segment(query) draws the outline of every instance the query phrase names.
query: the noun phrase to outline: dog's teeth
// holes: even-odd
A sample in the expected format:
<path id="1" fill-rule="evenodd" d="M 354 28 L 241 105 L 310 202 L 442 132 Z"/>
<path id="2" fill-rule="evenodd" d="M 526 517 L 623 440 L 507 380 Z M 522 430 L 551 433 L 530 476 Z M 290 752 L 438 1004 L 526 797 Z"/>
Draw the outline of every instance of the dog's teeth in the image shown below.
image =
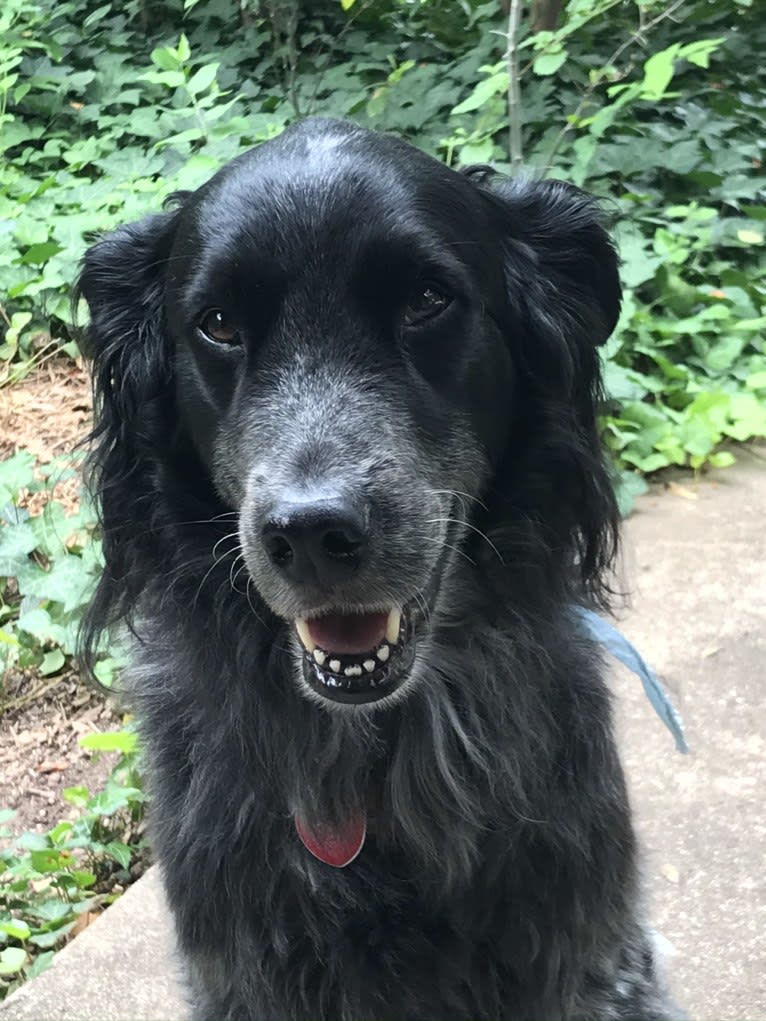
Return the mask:
<path id="1" fill-rule="evenodd" d="M 385 663 L 389 659 L 390 653 L 390 647 L 387 645 L 383 645 L 377 652 L 377 657 L 381 662 Z"/>
<path id="2" fill-rule="evenodd" d="M 300 640 L 305 649 L 311 654 L 316 648 L 316 644 L 313 640 L 310 633 L 307 621 L 298 617 L 295 622 L 295 626 Z"/>
<path id="3" fill-rule="evenodd" d="M 344 671 L 345 676 L 350 677 L 359 676 L 362 674 L 362 670 L 361 666 L 357 665 L 348 666 Z"/>
<path id="4" fill-rule="evenodd" d="M 341 662 L 336 659 L 332 659 L 329 663 L 330 670 L 335 673 L 339 673 L 341 669 Z"/>
<path id="5" fill-rule="evenodd" d="M 389 611 L 386 627 L 385 637 L 390 644 L 396 644 L 399 637 L 401 618 L 401 610 L 394 608 Z"/>
<path id="6" fill-rule="evenodd" d="M 319 648 L 315 648 L 313 652 L 313 657 L 317 664 L 322 665 L 326 662 L 326 653 Z"/>
<path id="7" fill-rule="evenodd" d="M 374 660 L 368 659 L 363 662 L 363 666 L 365 671 L 371 673 L 376 669 L 376 664 Z"/>

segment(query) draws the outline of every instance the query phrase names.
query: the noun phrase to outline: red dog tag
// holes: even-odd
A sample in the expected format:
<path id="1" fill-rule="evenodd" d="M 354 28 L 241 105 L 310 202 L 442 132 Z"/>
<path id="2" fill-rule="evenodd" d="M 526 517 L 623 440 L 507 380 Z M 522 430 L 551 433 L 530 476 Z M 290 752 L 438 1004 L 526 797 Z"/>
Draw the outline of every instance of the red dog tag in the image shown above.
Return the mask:
<path id="1" fill-rule="evenodd" d="M 304 822 L 296 816 L 295 824 L 298 835 L 308 851 L 319 860 L 335 868 L 342 868 L 350 864 L 357 856 L 361 850 L 366 836 L 366 820 L 363 815 L 350 820 L 341 828 L 335 829 L 323 826 L 310 830 Z"/>

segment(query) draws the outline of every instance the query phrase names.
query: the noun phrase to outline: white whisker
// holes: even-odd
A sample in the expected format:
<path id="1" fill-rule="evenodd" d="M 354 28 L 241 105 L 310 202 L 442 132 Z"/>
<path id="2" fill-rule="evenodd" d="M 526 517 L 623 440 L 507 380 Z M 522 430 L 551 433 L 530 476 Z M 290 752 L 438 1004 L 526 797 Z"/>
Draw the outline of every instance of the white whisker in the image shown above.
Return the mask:
<path id="1" fill-rule="evenodd" d="M 450 517 L 445 518 L 439 518 L 429 519 L 427 523 L 432 524 L 454 524 L 461 525 L 471 530 L 484 539 L 499 559 L 501 564 L 505 563 L 502 556 L 497 548 L 490 538 L 480 529 L 468 521 Z"/>

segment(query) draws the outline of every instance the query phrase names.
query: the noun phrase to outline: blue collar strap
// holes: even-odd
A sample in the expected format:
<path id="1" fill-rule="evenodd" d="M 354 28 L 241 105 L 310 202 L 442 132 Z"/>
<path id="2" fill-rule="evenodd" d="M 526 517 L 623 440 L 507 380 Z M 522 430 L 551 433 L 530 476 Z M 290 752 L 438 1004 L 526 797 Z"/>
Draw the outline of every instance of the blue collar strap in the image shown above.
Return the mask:
<path id="1" fill-rule="evenodd" d="M 581 606 L 574 606 L 574 611 L 586 627 L 591 637 L 601 644 L 615 657 L 640 678 L 645 692 L 655 711 L 674 737 L 677 750 L 686 754 L 689 750 L 685 737 L 683 723 L 658 677 L 643 659 L 636 649 L 621 632 L 593 611 Z"/>

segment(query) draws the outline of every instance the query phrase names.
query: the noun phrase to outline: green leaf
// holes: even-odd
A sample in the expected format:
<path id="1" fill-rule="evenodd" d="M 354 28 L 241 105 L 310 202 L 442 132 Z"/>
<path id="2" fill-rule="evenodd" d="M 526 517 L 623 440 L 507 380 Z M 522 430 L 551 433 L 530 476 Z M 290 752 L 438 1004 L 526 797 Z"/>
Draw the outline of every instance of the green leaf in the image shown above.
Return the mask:
<path id="1" fill-rule="evenodd" d="M 105 789 L 89 800 L 89 810 L 100 816 L 109 816 L 120 810 L 127 809 L 133 804 L 142 802 L 144 798 L 143 792 L 137 788 L 120 786 L 115 783 L 109 783 Z"/>
<path id="2" fill-rule="evenodd" d="M 176 50 L 179 60 L 183 63 L 189 59 L 191 52 L 188 40 L 185 34 L 181 34 L 178 45 Z"/>
<path id="3" fill-rule="evenodd" d="M 54 623 L 47 611 L 41 607 L 36 607 L 27 611 L 23 609 L 18 620 L 18 629 L 42 642 L 52 641 L 60 643 L 64 637 L 62 627 Z"/>
<path id="4" fill-rule="evenodd" d="M 0 508 L 9 501 L 17 498 L 20 489 L 31 485 L 35 479 L 35 458 L 26 451 L 21 450 L 6 460 L 0 462 Z"/>
<path id="5" fill-rule="evenodd" d="M 31 264 L 36 265 L 41 264 L 46 262 L 55 255 L 63 250 L 61 246 L 55 241 L 47 241 L 42 243 L 32 245 L 24 254 L 19 261 L 23 265 Z"/>
<path id="6" fill-rule="evenodd" d="M 74 786 L 66 788 L 62 791 L 62 797 L 68 802 L 79 808 L 86 807 L 90 798 L 90 793 L 87 787 L 83 786 Z"/>
<path id="7" fill-rule="evenodd" d="M 125 659 L 121 657 L 108 656 L 96 662 L 93 668 L 93 673 L 100 684 L 107 688 L 111 688 L 113 686 L 116 674 L 125 666 Z"/>
<path id="8" fill-rule="evenodd" d="M 37 977 L 45 971 L 52 961 L 54 954 L 51 950 L 37 956 L 26 972 L 27 979 L 31 979 Z"/>
<path id="9" fill-rule="evenodd" d="M 85 870 L 72 870 L 69 874 L 79 889 L 86 889 L 90 887 L 96 882 L 97 878 L 95 873 Z"/>
<path id="10" fill-rule="evenodd" d="M 84 570 L 81 558 L 73 553 L 62 553 L 53 560 L 49 569 L 38 576 L 40 594 L 48 601 L 52 601 L 62 604 L 65 613 L 70 613 L 74 610 L 85 605 L 90 597 L 91 579 Z M 32 590 L 29 588 L 24 588 L 25 592 Z"/>
<path id="11" fill-rule="evenodd" d="M 124 843 L 117 841 L 111 841 L 105 845 L 107 851 L 110 855 L 122 868 L 127 869 L 131 866 L 132 854 L 131 849 Z"/>
<path id="12" fill-rule="evenodd" d="M 535 58 L 532 67 L 534 73 L 539 76 L 549 76 L 555 74 L 567 60 L 568 52 L 564 49 L 554 52 L 542 53 Z"/>
<path id="13" fill-rule="evenodd" d="M 636 458 L 633 463 L 642 471 L 646 473 L 650 473 L 667 467 L 670 463 L 670 459 L 667 454 L 660 452 L 656 452 L 641 458 Z"/>
<path id="14" fill-rule="evenodd" d="M 751 394 L 735 394 L 730 399 L 730 410 L 731 424 L 727 424 L 724 429 L 727 435 L 741 442 L 756 437 L 766 436 L 766 404 Z"/>
<path id="15" fill-rule="evenodd" d="M 704 40 L 698 40 L 694 42 L 683 46 L 679 52 L 679 56 L 691 63 L 705 69 L 709 67 L 709 58 L 726 40 L 725 36 L 712 39 Z"/>
<path id="16" fill-rule="evenodd" d="M 117 752 L 128 754 L 134 752 L 137 744 L 137 734 L 131 731 L 118 731 L 89 734 L 80 738 L 79 743 L 81 747 L 90 750 L 106 752 Z"/>
<path id="17" fill-rule="evenodd" d="M 54 928 L 49 931 L 37 933 L 30 938 L 30 942 L 42 949 L 54 947 L 69 933 L 74 926 L 76 920 L 64 921 L 63 918 L 60 922 L 56 923 Z M 71 908 L 65 904 L 60 905 L 64 910 L 64 918 L 71 918 Z"/>
<path id="18" fill-rule="evenodd" d="M 642 98 L 649 100 L 658 100 L 662 98 L 673 77 L 675 61 L 681 46 L 677 43 L 655 54 L 644 63 L 644 76 L 641 84 L 642 90 Z"/>
<path id="19" fill-rule="evenodd" d="M 161 71 L 157 72 L 146 72 L 142 75 L 142 79 L 154 84 L 160 84 L 173 89 L 181 87 L 185 85 L 186 81 L 185 74 L 181 71 Z"/>
<path id="20" fill-rule="evenodd" d="M 720 451 L 715 453 L 709 454 L 708 461 L 713 467 L 722 468 L 730 466 L 737 462 L 733 454 L 727 451 Z"/>
<path id="21" fill-rule="evenodd" d="M 8 976 L 16 974 L 24 967 L 27 961 L 27 956 L 26 951 L 20 948 L 9 947 L 0 952 L 0 976 Z"/>
<path id="22" fill-rule="evenodd" d="M 64 850 L 49 848 L 38 850 L 34 850 L 30 852 L 30 861 L 34 869 L 41 873 L 53 873 L 68 869 L 74 862 L 74 858 L 71 852 Z"/>
<path id="23" fill-rule="evenodd" d="M 730 368 L 740 356 L 748 341 L 747 337 L 730 334 L 718 338 L 704 357 L 704 364 L 713 372 L 720 373 Z"/>
<path id="24" fill-rule="evenodd" d="M 192 76 L 186 84 L 186 88 L 191 94 L 195 96 L 206 91 L 215 80 L 217 71 L 220 65 L 219 63 L 212 63 L 202 67 L 196 72 Z"/>
<path id="25" fill-rule="evenodd" d="M 632 512 L 636 497 L 642 495 L 648 491 L 648 485 L 641 475 L 628 471 L 622 471 L 618 479 L 616 489 L 619 512 L 622 517 L 626 517 Z"/>
<path id="26" fill-rule="evenodd" d="M 653 278 L 658 268 L 662 263 L 662 258 L 651 251 L 651 242 L 637 230 L 634 226 L 625 224 L 618 232 L 618 245 L 622 261 L 621 276 L 624 285 L 628 287 L 636 287 Z"/>
<path id="27" fill-rule="evenodd" d="M 158 67 L 165 71 L 178 71 L 181 66 L 181 62 L 175 50 L 171 47 L 161 47 L 153 50 L 151 54 L 151 61 Z"/>
<path id="28" fill-rule="evenodd" d="M 41 663 L 38 668 L 39 673 L 43 676 L 49 676 L 60 672 L 65 663 L 65 657 L 60 649 L 55 649 L 48 652 L 44 655 Z"/>
<path id="29" fill-rule="evenodd" d="M 29 554 L 33 552 L 37 545 L 37 538 L 31 525 L 26 522 L 0 527 L 0 577 L 15 577 L 21 568 L 26 564 Z"/>
<path id="30" fill-rule="evenodd" d="M 31 933 L 29 925 L 22 919 L 7 919 L 5 920 L 0 920 L 0 933 L 18 940 L 23 941 L 27 940 Z"/>
<path id="31" fill-rule="evenodd" d="M 742 229 L 737 231 L 737 236 L 739 240 L 746 244 L 755 245 L 760 245 L 764 243 L 764 233 L 750 229 Z"/>
<path id="32" fill-rule="evenodd" d="M 505 93 L 508 87 L 508 71 L 504 69 L 479 82 L 474 88 L 470 96 L 451 110 L 452 115 L 458 115 L 480 109 L 485 105 L 490 98 L 500 93 Z"/>
<path id="33" fill-rule="evenodd" d="M 766 369 L 752 374 L 746 378 L 745 384 L 747 388 L 756 390 L 761 389 L 766 389 Z"/>
<path id="34" fill-rule="evenodd" d="M 73 832 L 73 822 L 63 821 L 49 831 L 48 836 L 52 844 L 56 845 L 60 843 Z"/>

